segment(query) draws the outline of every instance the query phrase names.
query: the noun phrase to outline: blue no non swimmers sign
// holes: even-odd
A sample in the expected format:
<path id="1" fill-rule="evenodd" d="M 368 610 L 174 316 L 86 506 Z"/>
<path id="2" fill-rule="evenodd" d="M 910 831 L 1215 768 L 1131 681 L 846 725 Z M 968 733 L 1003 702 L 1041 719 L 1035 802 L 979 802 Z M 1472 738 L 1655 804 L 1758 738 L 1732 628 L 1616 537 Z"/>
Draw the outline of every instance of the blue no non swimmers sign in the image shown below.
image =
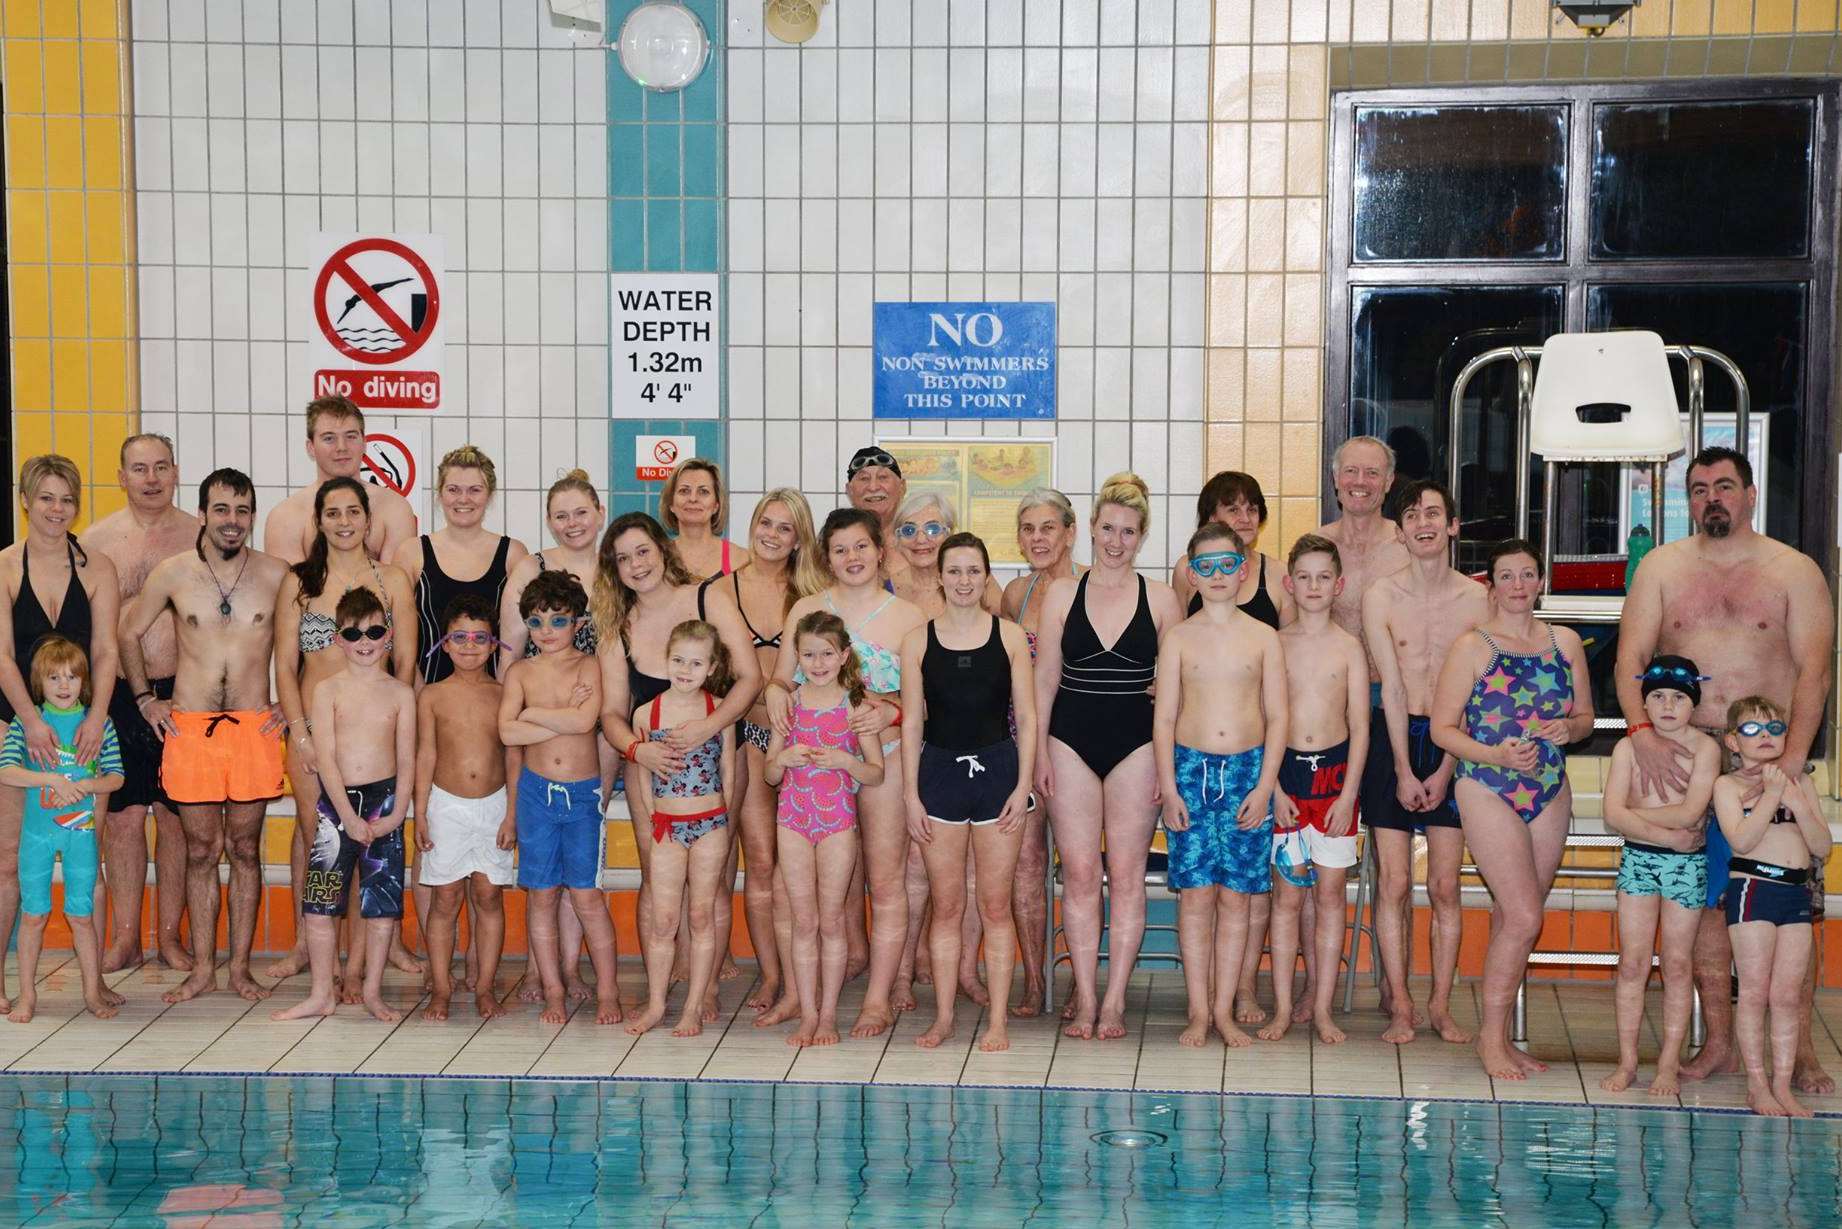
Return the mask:
<path id="1" fill-rule="evenodd" d="M 877 302 L 874 307 L 874 417 L 914 419 L 1053 419 L 1055 415 L 1055 304 L 1046 302 Z"/>

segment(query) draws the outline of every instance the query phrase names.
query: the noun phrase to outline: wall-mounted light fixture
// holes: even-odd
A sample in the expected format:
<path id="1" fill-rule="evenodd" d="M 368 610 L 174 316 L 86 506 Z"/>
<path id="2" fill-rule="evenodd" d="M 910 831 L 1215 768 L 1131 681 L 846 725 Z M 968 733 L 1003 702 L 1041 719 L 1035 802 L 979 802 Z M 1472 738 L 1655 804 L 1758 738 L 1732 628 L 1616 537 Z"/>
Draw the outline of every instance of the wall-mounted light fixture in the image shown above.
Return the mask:
<path id="1" fill-rule="evenodd" d="M 1553 7 L 1559 10 L 1590 36 L 1597 37 L 1643 0 L 1552 0 Z"/>
<path id="2" fill-rule="evenodd" d="M 763 23 L 768 33 L 782 42 L 798 44 L 809 40 L 819 29 L 821 12 L 827 0 L 766 0 L 763 6 Z"/>
<path id="3" fill-rule="evenodd" d="M 699 76 L 709 58 L 710 42 L 701 22 L 689 8 L 675 0 L 649 0 L 633 9 L 624 21 L 615 44 L 623 69 L 637 84 L 656 91 L 671 91 L 685 88 Z"/>

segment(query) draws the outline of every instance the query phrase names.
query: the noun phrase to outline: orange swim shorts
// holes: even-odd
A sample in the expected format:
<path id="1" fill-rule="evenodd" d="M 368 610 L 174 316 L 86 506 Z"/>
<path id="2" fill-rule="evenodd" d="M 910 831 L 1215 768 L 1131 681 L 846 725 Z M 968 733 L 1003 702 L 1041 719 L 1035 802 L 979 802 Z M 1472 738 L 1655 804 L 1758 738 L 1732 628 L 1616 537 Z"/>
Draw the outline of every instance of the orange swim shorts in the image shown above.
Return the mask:
<path id="1" fill-rule="evenodd" d="M 283 751 L 279 728 L 264 734 L 262 728 L 271 718 L 266 710 L 223 712 L 173 710 L 172 717 L 178 732 L 166 738 L 162 760 L 162 786 L 169 797 L 177 804 L 199 804 L 256 801 L 279 797 L 283 788 Z"/>

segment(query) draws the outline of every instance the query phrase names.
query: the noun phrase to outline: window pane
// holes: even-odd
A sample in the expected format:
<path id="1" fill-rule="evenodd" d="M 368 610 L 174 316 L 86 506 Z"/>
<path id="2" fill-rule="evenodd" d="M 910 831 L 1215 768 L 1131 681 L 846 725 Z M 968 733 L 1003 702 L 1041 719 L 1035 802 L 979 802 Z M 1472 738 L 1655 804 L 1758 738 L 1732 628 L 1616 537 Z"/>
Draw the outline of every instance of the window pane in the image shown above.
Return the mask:
<path id="1" fill-rule="evenodd" d="M 1562 289 L 1558 286 L 1523 287 L 1357 287 L 1352 289 L 1350 435 L 1372 434 L 1386 440 L 1397 453 L 1397 484 L 1418 477 L 1447 480 L 1449 399 L 1456 377 L 1467 362 L 1489 349 L 1512 344 L 1537 344 L 1562 326 Z M 1460 516 L 1466 538 L 1492 542 L 1511 535 L 1514 527 L 1515 365 L 1505 360 L 1483 369 L 1469 383 L 1464 410 Z M 1538 484 L 1531 488 L 1535 511 L 1540 509 Z"/>
<path id="2" fill-rule="evenodd" d="M 1354 253 L 1355 260 L 1560 259 L 1564 252 L 1566 110 L 1559 106 L 1361 107 L 1355 112 Z"/>
<path id="3" fill-rule="evenodd" d="M 1594 165 L 1591 184 L 1593 258 L 1743 257 L 1802 257 L 1808 254 L 1815 108 L 1811 99 L 1736 102 L 1603 105 L 1594 109 Z"/>
<path id="4" fill-rule="evenodd" d="M 1803 283 L 1790 284 L 1597 286 L 1589 288 L 1588 312 L 1590 328 L 1646 328 L 1658 332 L 1667 343 L 1703 345 L 1728 355 L 1741 369 L 1749 384 L 1753 424 L 1769 416 L 1769 451 L 1764 473 L 1755 472 L 1755 482 L 1765 503 L 1767 533 L 1801 549 L 1802 441 L 1804 434 L 1807 289 Z M 1706 374 L 1706 410 L 1713 414 L 1731 414 L 1735 408 L 1732 387 L 1723 372 L 1709 365 Z M 1672 360 L 1679 406 L 1687 408 L 1686 366 Z"/>

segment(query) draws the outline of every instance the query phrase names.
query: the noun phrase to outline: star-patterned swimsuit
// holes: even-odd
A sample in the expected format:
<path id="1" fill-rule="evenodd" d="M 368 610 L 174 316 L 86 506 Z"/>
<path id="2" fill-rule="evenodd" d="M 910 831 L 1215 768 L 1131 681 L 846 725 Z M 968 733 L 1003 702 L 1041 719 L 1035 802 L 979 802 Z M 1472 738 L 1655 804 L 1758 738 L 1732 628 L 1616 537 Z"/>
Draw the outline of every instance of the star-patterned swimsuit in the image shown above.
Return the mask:
<path id="1" fill-rule="evenodd" d="M 1514 654 L 1503 651 L 1487 633 L 1481 632 L 1494 654 L 1490 664 L 1474 685 L 1464 709 L 1465 729 L 1470 738 L 1491 747 L 1511 738 L 1532 738 L 1525 731 L 1530 723 L 1565 717 L 1573 708 L 1573 690 L 1569 665 L 1549 628 L 1550 648 L 1538 654 Z M 1533 774 L 1524 774 L 1493 765 L 1460 759 L 1456 775 L 1481 782 L 1514 808 L 1525 823 L 1532 823 L 1565 784 L 1564 748 L 1544 740 L 1535 740 L 1540 755 Z"/>

